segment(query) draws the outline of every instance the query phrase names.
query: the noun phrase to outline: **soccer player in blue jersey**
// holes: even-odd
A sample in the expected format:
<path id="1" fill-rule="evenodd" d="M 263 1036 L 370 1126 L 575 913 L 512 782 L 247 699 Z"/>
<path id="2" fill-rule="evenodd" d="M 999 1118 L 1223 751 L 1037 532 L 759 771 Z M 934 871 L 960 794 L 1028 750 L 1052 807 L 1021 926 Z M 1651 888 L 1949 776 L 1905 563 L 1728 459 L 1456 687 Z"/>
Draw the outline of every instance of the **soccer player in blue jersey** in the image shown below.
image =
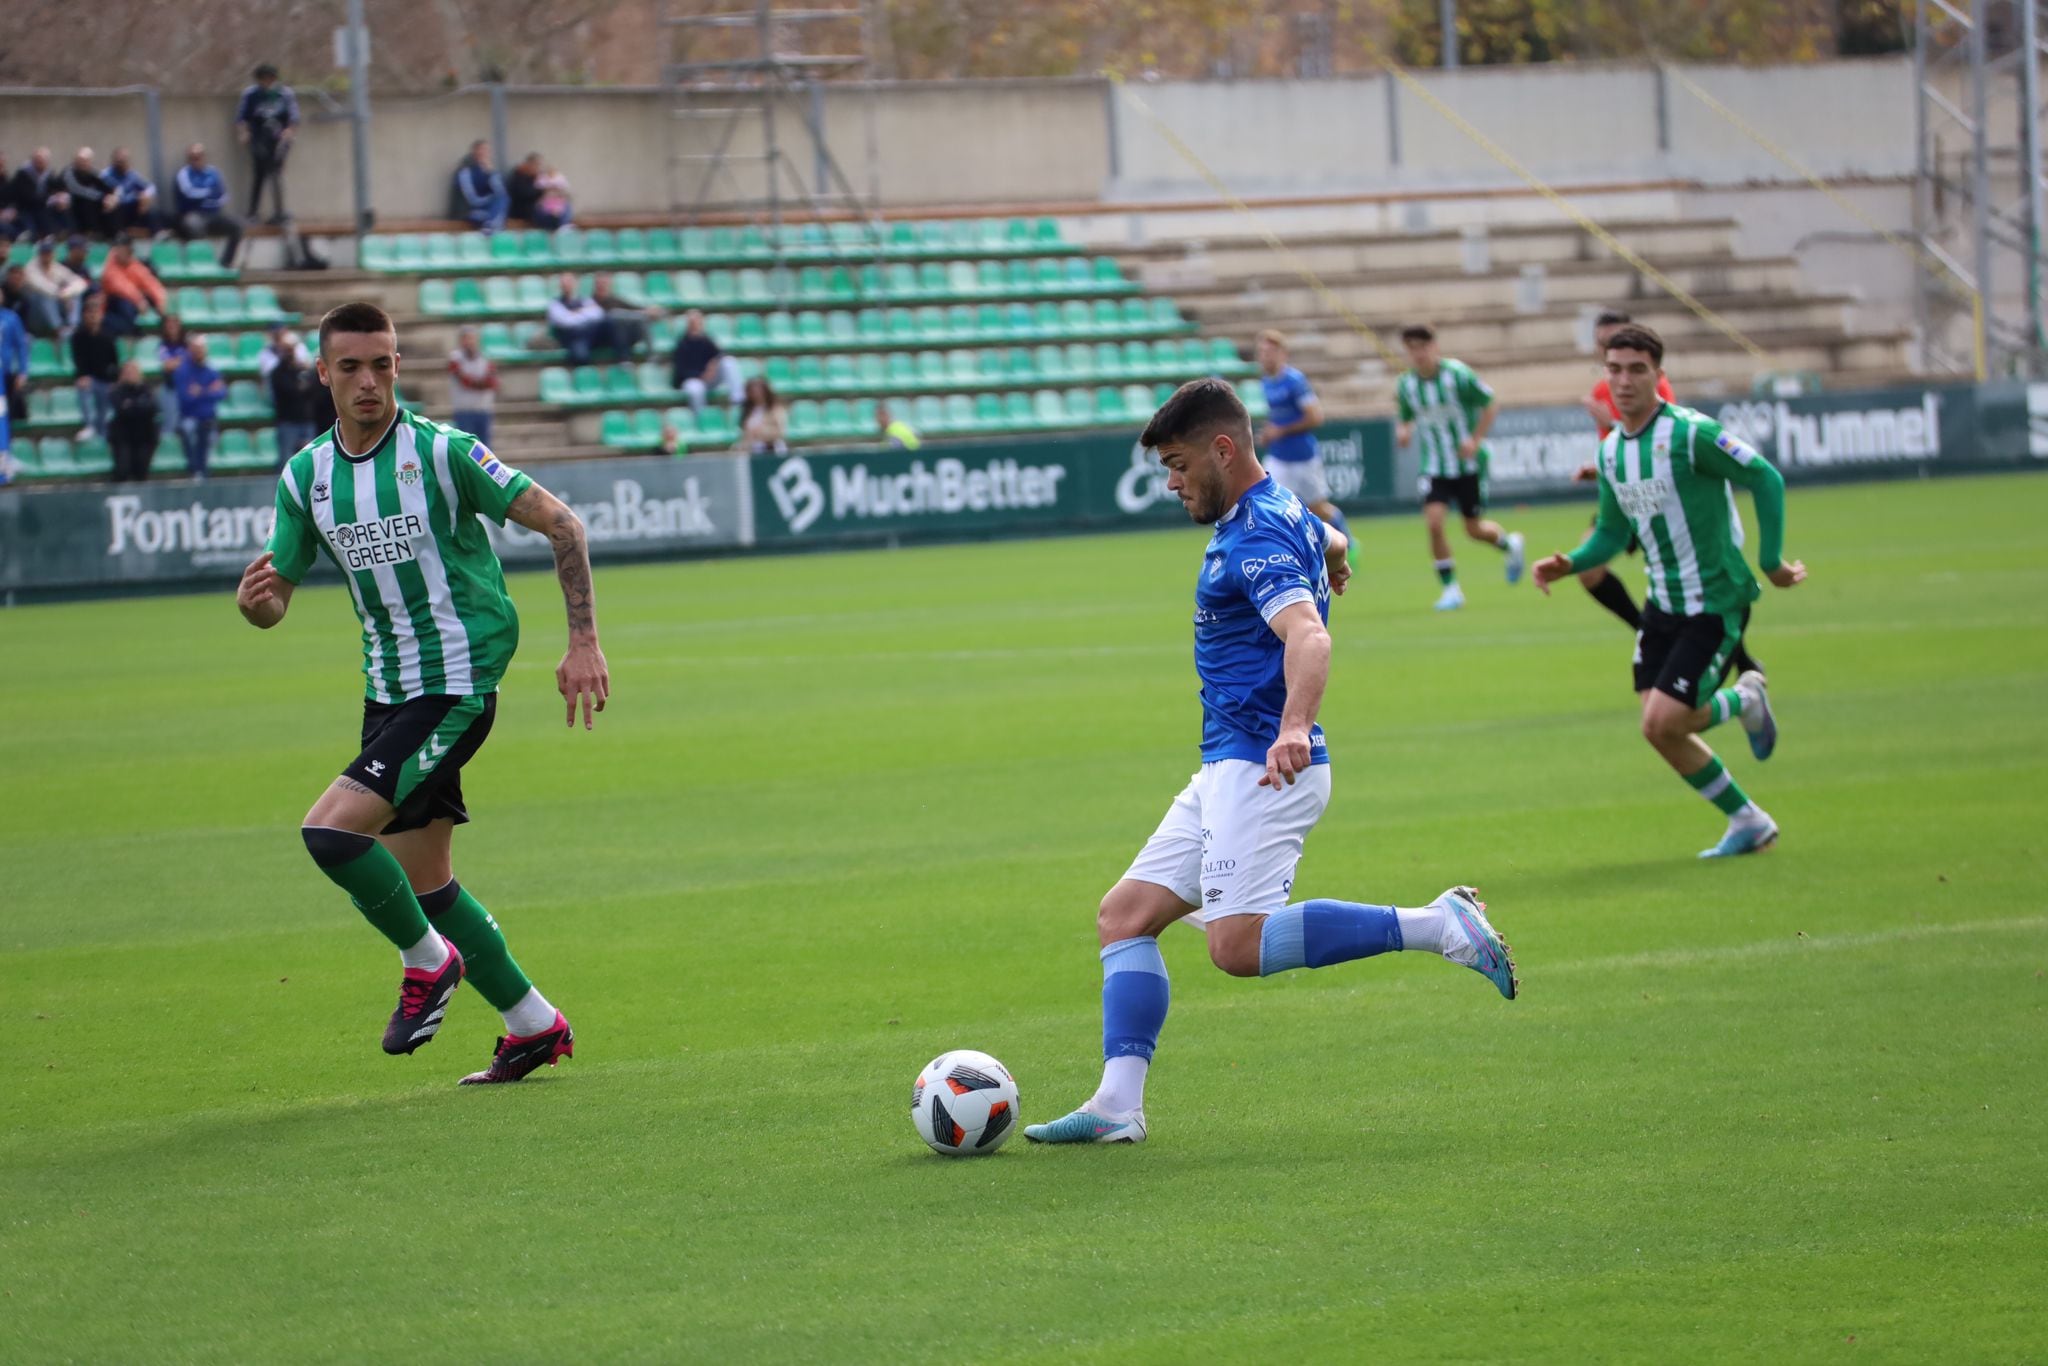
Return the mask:
<path id="1" fill-rule="evenodd" d="M 1490 925 L 1472 887 L 1453 887 L 1420 909 L 1319 899 L 1287 904 L 1305 839 L 1329 801 L 1332 783 L 1325 739 L 1316 719 L 1328 676 L 1332 645 L 1326 627 L 1331 595 L 1347 583 L 1346 541 L 1267 474 L 1255 453 L 1248 413 L 1229 384 L 1210 378 L 1184 385 L 1156 412 L 1141 439 L 1169 470 L 1167 482 L 1197 523 L 1215 527 L 1195 583 L 1195 659 L 1203 705 L 1202 763 L 1130 868 L 1101 901 L 1097 921 L 1103 968 L 1103 1076 L 1096 1093 L 1071 1115 L 1024 1131 L 1031 1141 L 1050 1143 L 1135 1143 L 1145 1140 L 1144 1085 L 1170 1001 L 1157 935 L 1183 918 L 1205 931 L 1212 961 L 1231 976 L 1264 976 L 1301 967 L 1317 968 L 1401 949 L 1434 953 L 1484 974 L 1508 1000 L 1519 989 L 1510 949 Z"/>
<path id="2" fill-rule="evenodd" d="M 1258 335 L 1255 351 L 1268 412 L 1267 425 L 1258 437 L 1275 483 L 1295 495 L 1320 518 L 1338 529 L 1350 545 L 1350 529 L 1345 516 L 1332 500 L 1315 432 L 1326 420 L 1321 403 L 1303 372 L 1290 365 L 1285 336 L 1276 330 L 1268 329 Z M 1355 564 L 1355 552 L 1347 550 L 1347 563 Z"/>

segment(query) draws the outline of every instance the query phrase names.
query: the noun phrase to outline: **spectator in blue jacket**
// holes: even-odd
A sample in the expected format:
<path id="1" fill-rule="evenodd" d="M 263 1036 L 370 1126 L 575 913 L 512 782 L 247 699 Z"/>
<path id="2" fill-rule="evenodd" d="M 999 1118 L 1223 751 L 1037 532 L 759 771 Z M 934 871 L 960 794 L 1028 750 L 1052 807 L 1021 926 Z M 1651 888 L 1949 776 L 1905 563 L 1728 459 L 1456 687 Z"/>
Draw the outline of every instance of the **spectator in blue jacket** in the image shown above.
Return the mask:
<path id="1" fill-rule="evenodd" d="M 203 144 L 195 143 L 188 149 L 186 164 L 178 170 L 174 184 L 174 209 L 181 238 L 187 241 L 220 234 L 227 239 L 220 256 L 220 265 L 231 266 L 239 249 L 243 231 L 243 222 L 227 209 L 227 187 L 221 172 L 208 163 L 206 149 Z"/>
<path id="2" fill-rule="evenodd" d="M 108 168 L 101 175 L 110 187 L 115 201 L 109 214 L 111 230 L 117 237 L 138 229 L 145 233 L 154 233 L 160 226 L 157 213 L 157 191 L 153 184 L 132 167 L 129 149 L 117 146 L 113 151 Z"/>
<path id="3" fill-rule="evenodd" d="M 227 393 L 226 380 L 208 362 L 208 349 L 204 338 L 195 336 L 190 341 L 186 357 L 173 377 L 179 404 L 179 430 L 189 475 L 198 480 L 205 481 L 218 423 L 218 410 Z"/>
<path id="4" fill-rule="evenodd" d="M 478 140 L 471 145 L 468 156 L 458 165 L 454 175 L 454 206 L 459 209 L 458 215 L 486 234 L 494 233 L 504 226 L 510 206 L 510 198 L 503 180 L 492 167 L 490 147 L 486 141 Z"/>
<path id="5" fill-rule="evenodd" d="M 253 84 L 246 88 L 240 97 L 234 121 L 238 139 L 250 148 L 253 172 L 248 211 L 251 221 L 257 218 L 263 189 L 267 183 L 273 188 L 275 212 L 270 221 L 279 224 L 287 218 L 281 174 L 301 117 L 293 89 L 280 83 L 277 68 L 267 63 L 255 67 Z"/>
<path id="6" fill-rule="evenodd" d="M 20 316 L 14 309 L 0 307 L 0 428 L 5 428 L 7 415 L 12 414 L 18 419 L 26 415 L 22 400 L 26 396 L 30 358 L 30 345 L 27 332 Z M 4 448 L 5 441 L 0 439 L 0 448 Z"/>

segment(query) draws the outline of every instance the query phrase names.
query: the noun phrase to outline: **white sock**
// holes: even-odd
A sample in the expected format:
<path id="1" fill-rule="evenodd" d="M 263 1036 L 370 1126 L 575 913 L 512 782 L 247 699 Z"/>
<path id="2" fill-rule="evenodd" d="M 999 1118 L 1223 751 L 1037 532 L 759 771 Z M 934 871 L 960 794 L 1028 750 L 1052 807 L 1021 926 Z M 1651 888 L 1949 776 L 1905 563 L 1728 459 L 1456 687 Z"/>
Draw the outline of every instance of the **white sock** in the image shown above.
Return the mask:
<path id="1" fill-rule="evenodd" d="M 1448 924 L 1448 915 L 1441 907 L 1430 906 L 1419 908 L 1394 908 L 1401 933 L 1403 950 L 1442 953 L 1445 947 L 1445 935 Z"/>
<path id="2" fill-rule="evenodd" d="M 428 933 L 417 943 L 410 948 L 400 951 L 405 968 L 437 971 L 447 962 L 450 952 L 447 942 L 439 933 L 429 929 Z"/>
<path id="3" fill-rule="evenodd" d="M 543 1032 L 553 1026 L 557 1013 L 556 1008 L 534 987 L 523 997 L 502 1015 L 508 1034 L 525 1037 Z"/>
<path id="4" fill-rule="evenodd" d="M 1102 1080 L 1097 1092 L 1083 1108 L 1106 1117 L 1120 1116 L 1142 1108 L 1145 1083 L 1149 1068 L 1149 1059 L 1126 1055 L 1105 1060 Z"/>

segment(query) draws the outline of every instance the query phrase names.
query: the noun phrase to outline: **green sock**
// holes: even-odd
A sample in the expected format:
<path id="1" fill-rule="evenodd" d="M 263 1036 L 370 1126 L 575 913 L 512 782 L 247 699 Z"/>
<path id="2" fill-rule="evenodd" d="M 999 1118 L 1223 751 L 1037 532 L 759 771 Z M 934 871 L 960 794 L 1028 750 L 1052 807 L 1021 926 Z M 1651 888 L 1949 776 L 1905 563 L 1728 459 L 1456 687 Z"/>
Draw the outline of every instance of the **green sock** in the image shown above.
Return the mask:
<path id="1" fill-rule="evenodd" d="M 1693 774 L 1684 775 L 1686 782 L 1725 814 L 1732 816 L 1749 804 L 1749 799 L 1739 786 L 1727 773 L 1717 756 L 1711 758 L 1708 764 Z"/>
<path id="2" fill-rule="evenodd" d="M 309 852 L 324 874 L 349 894 L 363 917 L 401 951 L 411 949 L 428 935 L 429 924 L 398 860 L 371 836 L 323 827 L 304 827 L 301 831 Z"/>
<path id="3" fill-rule="evenodd" d="M 1709 701 L 1708 708 L 1710 714 L 1709 727 L 1723 723 L 1731 717 L 1740 715 L 1743 709 L 1742 694 L 1735 687 L 1725 687 L 1718 690 Z"/>
<path id="4" fill-rule="evenodd" d="M 465 977 L 494 1009 L 504 1012 L 518 1003 L 533 986 L 509 951 L 506 940 L 491 914 L 458 882 L 451 880 L 446 886 L 422 896 L 420 900 L 435 929 L 449 939 L 463 956 Z"/>
<path id="5" fill-rule="evenodd" d="M 1454 560 L 1438 560 L 1435 566 L 1441 583 L 1446 586 L 1452 585 L 1456 580 Z"/>

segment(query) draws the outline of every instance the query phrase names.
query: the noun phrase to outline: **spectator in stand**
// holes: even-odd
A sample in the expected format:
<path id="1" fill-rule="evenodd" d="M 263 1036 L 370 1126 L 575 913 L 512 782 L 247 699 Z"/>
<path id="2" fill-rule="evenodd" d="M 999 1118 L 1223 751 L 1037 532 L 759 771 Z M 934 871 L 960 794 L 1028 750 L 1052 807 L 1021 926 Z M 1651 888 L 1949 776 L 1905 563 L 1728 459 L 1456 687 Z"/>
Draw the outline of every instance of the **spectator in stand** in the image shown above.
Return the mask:
<path id="1" fill-rule="evenodd" d="M 297 338 L 286 334 L 292 344 L 280 352 L 267 377 L 274 413 L 277 454 L 277 468 L 281 471 L 290 458 L 315 438 L 316 390 L 321 388 L 317 374 L 297 344 Z"/>
<path id="2" fill-rule="evenodd" d="M 458 331 L 457 344 L 449 356 L 452 424 L 488 445 L 492 438 L 492 422 L 499 381 L 496 364 L 481 352 L 477 327 L 465 326 Z"/>
<path id="3" fill-rule="evenodd" d="M 67 231 L 71 225 L 69 196 L 62 189 L 60 173 L 51 166 L 49 148 L 36 148 L 28 162 L 18 169 L 10 183 L 15 207 L 25 225 L 24 232 L 37 236 L 48 236 Z"/>
<path id="4" fill-rule="evenodd" d="M 454 214 L 486 234 L 494 233 L 505 225 L 510 202 L 504 180 L 492 168 L 490 146 L 485 140 L 478 140 L 471 145 L 468 156 L 459 164 L 454 174 L 451 204 Z"/>
<path id="5" fill-rule="evenodd" d="M 89 283 L 56 259 L 55 244 L 50 238 L 38 243 L 24 276 L 28 292 L 29 311 L 26 320 L 32 334 L 64 340 L 78 324 L 84 297 L 89 290 Z"/>
<path id="6" fill-rule="evenodd" d="M 159 371 L 162 377 L 162 418 L 175 429 L 180 413 L 175 381 L 176 374 L 189 353 L 189 341 L 182 319 L 174 314 L 165 314 L 162 319 L 156 345 Z"/>
<path id="7" fill-rule="evenodd" d="M 242 240 L 243 223 L 227 209 L 227 187 L 221 172 L 208 163 L 206 149 L 203 144 L 193 143 L 188 150 L 186 164 L 178 170 L 174 183 L 174 209 L 181 238 L 186 241 L 217 235 L 227 238 L 218 260 L 223 267 L 232 265 Z"/>
<path id="8" fill-rule="evenodd" d="M 301 367 L 312 368 L 313 358 L 298 334 L 285 324 L 279 323 L 269 331 L 269 344 L 258 355 L 256 363 L 259 380 L 268 380 L 274 370 L 287 358 L 295 360 Z"/>
<path id="9" fill-rule="evenodd" d="M 151 234 L 158 229 L 157 192 L 153 184 L 132 167 L 128 148 L 118 146 L 113 152 L 108 170 L 102 174 L 114 195 L 111 212 L 111 232 L 123 237 L 136 230 Z"/>
<path id="10" fill-rule="evenodd" d="M 34 230 L 32 224 L 24 218 L 13 176 L 8 172 L 5 156 L 0 154 L 0 242 L 10 242 Z"/>
<path id="11" fill-rule="evenodd" d="M 535 216 L 542 193 L 538 182 L 543 164 L 539 152 L 529 152 L 524 159 L 517 163 L 505 179 L 508 201 L 508 216 L 510 220 L 529 224 L 536 227 L 549 228 L 560 226 L 556 223 L 541 223 Z"/>
<path id="12" fill-rule="evenodd" d="M 115 336 L 105 325 L 105 299 L 96 295 L 85 302 L 80 325 L 70 336 L 69 344 L 80 405 L 86 423 L 77 434 L 77 440 L 106 437 L 110 412 L 109 406 L 112 387 L 119 377 L 121 362 Z"/>
<path id="13" fill-rule="evenodd" d="M 94 153 L 91 147 L 80 147 L 60 179 L 64 193 L 70 198 L 72 221 L 76 232 L 95 237 L 108 237 L 111 233 L 112 209 L 118 200 L 112 186 L 94 165 Z"/>
<path id="14" fill-rule="evenodd" d="M 560 277 L 558 297 L 550 302 L 546 313 L 550 331 L 567 352 L 570 365 L 579 367 L 590 363 L 594 349 L 612 346 L 609 323 L 603 308 L 595 300 L 578 295 L 576 275 L 565 271 Z"/>
<path id="15" fill-rule="evenodd" d="M 648 307 L 631 304 L 614 293 L 611 272 L 596 273 L 593 281 L 592 300 L 604 310 L 610 328 L 610 340 L 617 359 L 622 362 L 632 359 L 649 341 L 648 320 L 660 312 Z"/>
<path id="16" fill-rule="evenodd" d="M 0 307 L 15 313 L 26 329 L 28 325 L 30 308 L 26 266 L 19 262 L 6 266 L 4 274 L 0 274 Z"/>
<path id="17" fill-rule="evenodd" d="M 741 401 L 744 377 L 737 361 L 723 352 L 717 341 L 706 332 L 704 316 L 700 310 L 692 309 L 685 314 L 685 330 L 677 339 L 672 358 L 672 387 L 683 391 L 693 410 L 702 416 L 710 387 L 720 388 L 737 413 Z"/>
<path id="18" fill-rule="evenodd" d="M 110 392 L 111 417 L 107 434 L 113 457 L 113 478 L 115 482 L 145 481 L 161 435 L 161 416 L 157 391 L 144 381 L 140 362 L 131 359 L 120 366 L 118 382 Z"/>
<path id="19" fill-rule="evenodd" d="M 164 313 L 168 299 L 167 290 L 148 265 L 137 256 L 130 240 L 123 236 L 117 240 L 102 271 L 100 286 L 106 298 L 109 329 L 117 335 L 126 336 L 138 330 L 140 315 L 149 312 Z"/>
<path id="20" fill-rule="evenodd" d="M 249 148 L 252 161 L 252 179 L 247 217 L 257 221 L 262 192 L 266 185 L 272 187 L 275 211 L 270 223 L 283 223 L 287 217 L 282 179 L 284 165 L 300 121 L 299 105 L 291 88 L 280 83 L 277 68 L 267 63 L 255 67 L 253 84 L 245 89 L 240 97 L 234 122 L 238 139 Z"/>
<path id="21" fill-rule="evenodd" d="M 30 348 L 28 334 L 20 315 L 11 308 L 0 308 L 0 426 L 5 426 L 10 417 L 16 421 L 25 420 Z"/>
<path id="22" fill-rule="evenodd" d="M 755 376 L 746 381 L 740 415 L 741 434 L 738 447 L 753 455 L 787 453 L 788 410 L 765 377 Z"/>
<path id="23" fill-rule="evenodd" d="M 90 244 L 84 236 L 75 234 L 67 239 L 62 264 L 86 283 L 86 297 L 101 292 L 90 261 Z"/>
<path id="24" fill-rule="evenodd" d="M 227 392 L 226 380 L 209 364 L 208 347 L 204 338 L 195 336 L 189 340 L 187 355 L 174 377 L 179 403 L 179 432 L 189 475 L 200 481 L 205 481 L 218 423 L 218 409 Z"/>
<path id="25" fill-rule="evenodd" d="M 879 403 L 876 410 L 877 431 L 886 448 L 910 451 L 917 451 L 922 445 L 922 437 L 908 421 L 895 418 L 887 403 Z"/>
<path id="26" fill-rule="evenodd" d="M 572 202 L 568 179 L 551 164 L 543 166 L 537 181 L 540 196 L 536 206 L 536 227 L 561 227 L 572 223 Z"/>

